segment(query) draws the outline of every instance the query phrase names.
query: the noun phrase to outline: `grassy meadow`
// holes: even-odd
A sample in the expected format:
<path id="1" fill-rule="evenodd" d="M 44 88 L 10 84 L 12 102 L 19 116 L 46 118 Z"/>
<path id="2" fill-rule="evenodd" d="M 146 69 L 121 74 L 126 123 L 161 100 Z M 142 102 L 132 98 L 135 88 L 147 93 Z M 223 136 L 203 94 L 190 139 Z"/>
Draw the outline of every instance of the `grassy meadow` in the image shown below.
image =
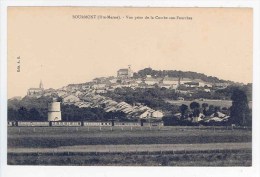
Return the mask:
<path id="1" fill-rule="evenodd" d="M 177 127 L 118 127 L 89 127 L 91 128 L 83 127 L 8 127 L 8 164 L 22 165 L 105 165 L 133 165 L 156 166 L 160 165 L 173 166 L 251 166 L 251 151 L 252 131 L 249 129 L 231 129 L 231 127 L 183 127 L 179 126 Z M 114 151 L 89 151 L 90 147 L 94 147 L 103 149 L 111 146 L 117 150 Z M 120 150 L 119 146 L 123 146 L 124 150 Z"/>

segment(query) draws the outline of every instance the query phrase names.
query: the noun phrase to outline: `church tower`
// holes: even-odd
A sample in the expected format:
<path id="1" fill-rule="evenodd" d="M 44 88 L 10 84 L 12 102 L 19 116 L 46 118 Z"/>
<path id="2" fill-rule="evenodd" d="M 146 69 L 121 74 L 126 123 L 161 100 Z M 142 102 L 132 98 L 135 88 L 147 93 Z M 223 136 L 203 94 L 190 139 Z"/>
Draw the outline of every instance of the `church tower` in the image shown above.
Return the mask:
<path id="1" fill-rule="evenodd" d="M 133 72 L 131 68 L 131 65 L 128 65 L 128 78 L 134 77 L 133 76 Z"/>

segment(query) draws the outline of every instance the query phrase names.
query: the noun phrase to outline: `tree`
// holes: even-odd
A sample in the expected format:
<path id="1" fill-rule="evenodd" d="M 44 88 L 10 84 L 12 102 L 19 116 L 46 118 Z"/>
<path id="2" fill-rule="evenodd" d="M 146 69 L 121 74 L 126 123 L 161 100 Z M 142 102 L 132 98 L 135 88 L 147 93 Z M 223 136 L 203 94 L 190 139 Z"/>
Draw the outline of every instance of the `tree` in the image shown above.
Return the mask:
<path id="1" fill-rule="evenodd" d="M 225 107 L 222 107 L 221 110 L 221 112 L 227 115 L 231 115 L 230 114 L 229 108 Z"/>
<path id="2" fill-rule="evenodd" d="M 184 104 L 182 104 L 179 108 L 179 109 L 181 113 L 181 117 L 184 118 L 185 114 L 188 109 L 188 106 Z"/>
<path id="3" fill-rule="evenodd" d="M 197 107 L 195 110 L 194 108 L 193 115 L 194 117 L 198 117 L 200 115 L 200 111 Z"/>
<path id="4" fill-rule="evenodd" d="M 36 110 L 38 109 L 33 108 L 29 110 L 29 119 L 32 120 L 41 120 L 40 115 L 40 113 Z"/>
<path id="5" fill-rule="evenodd" d="M 18 110 L 18 119 L 23 121 L 28 119 L 28 112 L 26 108 L 24 107 L 20 107 Z"/>
<path id="6" fill-rule="evenodd" d="M 202 103 L 203 113 L 205 116 L 207 114 L 207 110 L 206 110 L 209 105 L 207 104 L 209 103 Z"/>
<path id="7" fill-rule="evenodd" d="M 105 115 L 106 119 L 109 120 L 114 120 L 115 119 L 114 114 L 114 112 L 110 111 L 108 112 L 106 112 Z"/>
<path id="8" fill-rule="evenodd" d="M 125 120 L 126 118 L 126 114 L 124 112 L 120 111 L 116 111 L 115 113 L 114 111 L 114 117 L 119 120 Z"/>
<path id="9" fill-rule="evenodd" d="M 16 121 L 18 116 L 18 114 L 17 110 L 16 110 L 12 108 L 8 108 L 8 121 Z"/>
<path id="10" fill-rule="evenodd" d="M 218 117 L 218 111 L 219 113 L 221 109 L 220 106 L 214 106 L 214 117 Z"/>
<path id="11" fill-rule="evenodd" d="M 191 102 L 190 105 L 190 107 L 193 111 L 193 116 L 198 117 L 200 113 L 199 107 L 200 109 L 200 104 L 196 102 Z"/>
<path id="12" fill-rule="evenodd" d="M 247 96 L 245 92 L 244 91 L 237 88 L 235 89 L 234 89 L 231 97 L 232 101 L 232 105 L 230 109 L 231 123 L 238 125 L 248 125 L 250 121 L 250 113 L 249 109 Z"/>
<path id="13" fill-rule="evenodd" d="M 209 107 L 207 111 L 207 114 L 206 115 L 208 116 L 212 115 L 215 111 L 215 107 L 213 105 L 209 105 Z"/>
<path id="14" fill-rule="evenodd" d="M 191 102 L 190 104 L 190 108 L 193 110 L 197 108 L 200 108 L 200 104 L 196 102 Z"/>
<path id="15" fill-rule="evenodd" d="M 221 110 L 220 106 L 215 106 L 214 109 L 214 113 L 216 113 L 220 111 Z"/>
<path id="16" fill-rule="evenodd" d="M 166 116 L 162 118 L 163 121 L 165 126 L 175 126 L 180 124 L 180 122 L 177 117 L 173 116 Z"/>

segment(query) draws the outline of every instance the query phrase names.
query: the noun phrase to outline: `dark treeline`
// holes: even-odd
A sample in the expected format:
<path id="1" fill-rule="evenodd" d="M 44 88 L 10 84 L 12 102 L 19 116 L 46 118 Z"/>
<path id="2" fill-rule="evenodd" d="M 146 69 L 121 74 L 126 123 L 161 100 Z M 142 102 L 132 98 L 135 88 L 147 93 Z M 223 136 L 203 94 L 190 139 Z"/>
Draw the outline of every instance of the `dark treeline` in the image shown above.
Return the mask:
<path id="1" fill-rule="evenodd" d="M 195 102 L 191 102 L 190 105 L 182 104 L 179 108 L 180 115 L 168 115 L 163 117 L 164 124 L 169 126 L 176 125 L 186 126 L 201 125 L 229 125 L 232 123 L 230 122 L 211 122 L 207 123 L 202 121 L 200 122 L 191 122 L 192 118 L 197 117 L 199 117 L 200 114 L 202 114 L 207 117 L 213 116 L 214 117 L 218 117 L 218 113 L 220 112 L 228 116 L 230 115 L 230 108 L 223 107 L 210 105 L 208 103 L 204 103 L 200 104 L 198 102 L 194 101 Z"/>
<path id="2" fill-rule="evenodd" d="M 43 96 L 39 98 L 25 97 L 21 100 L 13 99 L 15 100 L 9 100 L 8 103 L 8 121 L 47 121 L 48 117 L 48 103 L 52 101 L 52 97 L 45 97 Z M 127 120 L 126 117 L 125 113 L 121 112 L 105 112 L 103 108 L 80 108 L 74 105 L 65 105 L 61 104 L 61 108 L 62 118 L 65 121 L 76 121 L 93 120 L 93 121 L 114 119 L 123 120 Z"/>
<path id="3" fill-rule="evenodd" d="M 21 107 L 17 110 L 12 108 L 8 108 L 8 121 L 47 121 L 48 111 L 47 113 L 47 108 L 45 109 L 38 109 L 34 108 L 28 109 L 25 107 Z"/>
<path id="4" fill-rule="evenodd" d="M 61 106 L 62 114 L 62 120 L 65 121 L 109 121 L 113 120 L 118 121 L 129 121 L 129 119 L 127 119 L 126 114 L 120 111 L 116 112 L 106 112 L 101 108 L 80 108 L 76 106 L 72 105 L 63 105 Z M 48 113 L 47 108 L 36 109 L 36 108 L 27 109 L 26 107 L 21 107 L 17 110 L 10 108 L 8 110 L 8 121 L 47 121 L 48 119 Z"/>
<path id="5" fill-rule="evenodd" d="M 248 85 L 238 86 L 234 86 L 232 85 L 227 87 L 227 88 L 216 90 L 215 93 L 216 97 L 218 97 L 226 99 L 233 99 L 231 98 L 233 93 L 234 93 L 234 91 L 238 89 L 242 91 L 246 94 L 248 101 L 251 101 L 252 99 L 252 84 L 246 84 Z"/>
<path id="6" fill-rule="evenodd" d="M 113 112 L 105 112 L 103 108 L 80 108 L 76 106 L 72 105 L 63 105 L 61 109 L 62 109 L 62 119 L 65 121 L 108 121 L 113 120 L 128 121 L 128 120 L 125 113 L 121 111 Z"/>
<path id="7" fill-rule="evenodd" d="M 49 102 L 53 101 L 51 97 L 47 97 L 33 98 L 25 97 L 21 100 L 14 99 L 12 100 L 8 100 L 8 120 L 11 121 L 18 120 L 22 121 L 29 120 L 41 121 L 45 121 L 47 120 L 48 112 L 47 107 Z"/>
<path id="8" fill-rule="evenodd" d="M 239 86 L 233 85 L 231 85 L 223 89 L 217 89 L 214 91 L 210 92 L 206 92 L 202 90 L 197 90 L 193 91 L 192 95 L 186 94 L 178 94 L 178 96 L 180 96 L 186 99 L 187 100 L 191 100 L 203 98 L 206 99 L 214 99 L 227 100 L 231 100 L 232 93 L 238 88 L 246 93 L 249 102 L 250 101 L 252 100 L 252 84 L 248 84 L 246 85 Z M 179 89 L 186 90 L 190 90 L 194 88 L 181 88 Z M 214 90 L 214 89 L 215 88 L 211 89 Z"/>
<path id="9" fill-rule="evenodd" d="M 140 70 L 136 73 L 134 73 L 134 77 L 137 78 L 142 78 L 146 76 L 146 75 L 150 75 L 154 77 L 163 77 L 167 76 L 172 77 L 177 77 L 195 79 L 200 79 L 206 82 L 217 83 L 229 82 L 232 83 L 231 81 L 227 81 L 221 80 L 216 77 L 208 76 L 204 74 L 195 72 L 188 71 L 184 72 L 186 71 L 168 70 L 154 70 L 151 68 L 147 68 Z"/>
<path id="10" fill-rule="evenodd" d="M 231 101 L 232 99 L 232 106 L 229 108 L 217 106 L 209 105 L 205 103 L 200 104 L 196 102 L 191 102 L 189 106 L 184 104 L 182 104 L 179 108 L 180 116 L 174 115 L 168 115 L 164 117 L 163 118 L 164 123 L 166 126 L 169 125 L 220 125 L 224 126 L 233 124 L 236 125 L 243 126 L 247 126 L 251 127 L 252 125 L 252 109 L 249 108 L 248 103 L 248 99 L 245 91 L 240 88 L 237 87 L 232 90 Z M 193 117 L 199 117 L 200 113 L 207 117 L 218 117 L 219 112 L 224 114 L 224 115 L 229 117 L 226 121 L 222 121 L 218 122 L 214 121 L 204 122 L 206 121 L 195 122 L 189 121 L 189 119 L 192 120 Z"/>

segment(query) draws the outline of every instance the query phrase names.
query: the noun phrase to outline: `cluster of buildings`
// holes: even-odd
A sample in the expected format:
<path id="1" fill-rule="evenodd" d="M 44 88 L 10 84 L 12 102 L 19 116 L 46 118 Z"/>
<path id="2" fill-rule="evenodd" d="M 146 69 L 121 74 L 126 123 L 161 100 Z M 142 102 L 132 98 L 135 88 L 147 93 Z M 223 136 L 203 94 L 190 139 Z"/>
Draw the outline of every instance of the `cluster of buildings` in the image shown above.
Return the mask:
<path id="1" fill-rule="evenodd" d="M 152 77 L 151 75 L 147 75 L 143 78 L 139 78 L 133 77 L 133 72 L 130 66 L 125 69 L 121 69 L 117 71 L 117 76 L 105 77 L 96 78 L 89 82 L 82 84 L 72 84 L 64 87 L 67 91 L 71 91 L 84 90 L 91 89 L 91 91 L 97 94 L 108 93 L 106 92 L 113 91 L 118 88 L 130 88 L 134 89 L 139 88 L 153 88 L 157 87 L 161 88 L 172 89 L 184 94 L 191 93 L 191 90 L 201 90 L 207 92 L 212 92 L 213 87 L 224 88 L 229 85 L 225 83 L 219 83 L 215 84 L 206 82 L 200 79 L 196 79 L 171 77 L 167 76 L 158 78 Z"/>
<path id="2" fill-rule="evenodd" d="M 50 96 L 54 97 L 58 97 L 62 98 L 62 104 L 74 105 L 81 108 L 103 108 L 107 112 L 115 112 L 120 111 L 126 114 L 126 116 L 130 118 L 145 119 L 149 118 L 150 119 L 161 119 L 164 115 L 162 111 L 156 110 L 153 109 L 140 103 L 136 103 L 135 105 L 131 105 L 125 102 L 119 102 L 115 101 L 108 97 L 103 96 L 96 92 L 99 84 L 86 86 L 87 85 L 70 85 L 56 90 L 54 89 L 48 89 L 44 90 L 42 82 L 41 80 L 39 88 L 32 88 L 28 89 L 28 93 L 27 96 L 32 97 Z"/>
<path id="3" fill-rule="evenodd" d="M 200 113 L 198 117 L 196 117 L 190 118 L 192 122 L 203 122 L 207 123 L 214 122 L 225 122 L 229 120 L 230 116 L 218 111 L 217 113 L 213 113 L 212 115 L 206 117 L 204 114 Z"/>
<path id="4" fill-rule="evenodd" d="M 134 105 L 131 105 L 125 102 L 119 102 L 115 101 L 110 98 L 104 96 L 89 92 L 84 92 L 78 93 L 80 92 L 77 92 L 68 94 L 61 96 L 63 101 L 63 104 L 72 104 L 81 108 L 102 108 L 107 112 L 116 112 L 120 111 L 126 114 L 127 117 L 132 118 L 147 119 L 145 118 L 160 119 L 163 117 L 163 112 L 158 110 L 154 110 L 151 108 L 142 104 L 138 103 Z"/>
<path id="5" fill-rule="evenodd" d="M 189 93 L 189 90 L 193 90 L 200 89 L 206 92 L 210 92 L 215 85 L 211 83 L 205 82 L 199 79 L 195 79 L 171 77 L 167 76 L 160 78 L 149 75 L 143 78 L 139 78 L 133 77 L 134 73 L 129 64 L 128 68 L 120 69 L 117 72 L 117 76 L 95 78 L 90 82 L 85 83 L 81 84 L 71 84 L 67 86 L 63 87 L 59 89 L 44 89 L 42 81 L 41 80 L 38 88 L 32 88 L 28 89 L 27 96 L 30 97 L 39 97 L 44 96 L 61 97 L 63 104 L 72 104 L 81 108 L 87 107 L 92 108 L 103 108 L 107 112 L 113 112 L 120 111 L 124 112 L 127 116 L 132 117 L 144 119 L 149 118 L 161 119 L 163 116 L 163 112 L 159 110 L 154 110 L 145 105 L 138 103 L 131 105 L 125 102 L 117 102 L 109 98 L 102 95 L 102 93 L 105 93 L 109 91 L 113 91 L 117 88 L 121 88 L 126 87 L 134 89 L 139 88 L 152 88 L 156 87 L 169 89 L 173 89 L 179 92 L 184 94 Z M 218 87 L 225 87 L 228 85 L 218 85 Z"/>
<path id="6" fill-rule="evenodd" d="M 119 69 L 117 72 L 117 76 L 106 77 L 102 77 L 96 78 L 89 82 L 81 84 L 71 84 L 62 88 L 64 91 L 69 92 L 83 91 L 84 92 L 88 91 L 89 92 L 99 94 L 106 93 L 109 91 L 113 91 L 117 88 L 124 88 L 126 87 L 134 89 L 139 88 L 152 88 L 156 87 L 169 89 L 173 89 L 183 94 L 187 94 L 192 92 L 192 90 L 199 90 L 207 92 L 212 92 L 213 87 L 218 88 L 224 88 L 229 85 L 226 83 L 210 83 L 203 81 L 200 79 L 194 79 L 178 77 L 171 77 L 167 76 L 163 77 L 152 77 L 151 75 L 147 75 L 143 78 L 139 78 L 133 77 L 134 73 L 129 64 L 128 68 Z M 31 96 L 35 97 L 43 95 L 43 94 L 48 95 L 53 90 L 44 90 L 42 82 L 40 82 L 39 88 L 30 88 L 27 93 L 27 96 Z"/>

